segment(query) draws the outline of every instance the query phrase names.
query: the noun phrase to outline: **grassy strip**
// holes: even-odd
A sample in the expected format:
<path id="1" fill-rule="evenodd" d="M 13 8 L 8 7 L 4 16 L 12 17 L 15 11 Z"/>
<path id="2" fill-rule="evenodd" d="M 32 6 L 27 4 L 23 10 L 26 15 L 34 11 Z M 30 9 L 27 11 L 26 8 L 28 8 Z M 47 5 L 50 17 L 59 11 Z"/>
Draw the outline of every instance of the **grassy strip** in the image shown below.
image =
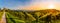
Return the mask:
<path id="1" fill-rule="evenodd" d="M 10 22 L 15 23 L 24 23 L 24 21 L 20 20 L 19 20 L 15 17 L 12 15 L 8 13 L 6 15 L 7 19 L 7 23 L 12 23 Z M 9 21 L 8 22 L 8 20 L 9 20 Z"/>
<path id="2" fill-rule="evenodd" d="M 1 21 L 3 14 L 3 12 L 0 12 L 0 21 Z"/>
<path id="3" fill-rule="evenodd" d="M 10 18 L 7 13 L 6 16 L 7 23 L 13 23 L 10 19 Z"/>

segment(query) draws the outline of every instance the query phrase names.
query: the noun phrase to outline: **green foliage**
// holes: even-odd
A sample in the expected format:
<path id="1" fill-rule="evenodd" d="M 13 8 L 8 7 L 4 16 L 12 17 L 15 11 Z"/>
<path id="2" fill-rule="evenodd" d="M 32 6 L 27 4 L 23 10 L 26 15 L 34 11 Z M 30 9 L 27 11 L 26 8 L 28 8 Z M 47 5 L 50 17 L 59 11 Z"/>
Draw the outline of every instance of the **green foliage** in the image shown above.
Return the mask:
<path id="1" fill-rule="evenodd" d="M 6 14 L 7 22 L 8 23 L 23 23 L 25 22 L 16 18 L 18 17 L 15 17 L 12 15 L 8 13 Z M 9 21 L 8 22 L 8 20 L 9 20 Z"/>
<path id="2" fill-rule="evenodd" d="M 2 19 L 3 13 L 4 12 L 0 12 L 0 21 Z"/>
<path id="3" fill-rule="evenodd" d="M 55 13 L 51 12 L 51 13 L 48 11 L 43 11 L 45 10 L 41 11 L 43 10 L 39 11 L 35 11 L 31 12 L 25 11 L 11 11 L 11 10 L 7 12 L 6 15 L 7 17 L 8 15 L 7 20 L 8 23 L 10 22 L 15 23 L 21 23 L 19 22 L 28 23 L 59 23 L 58 19 L 59 21 L 60 19 L 60 12 L 53 12 Z M 9 20 L 10 21 L 8 21 L 8 20 Z"/>

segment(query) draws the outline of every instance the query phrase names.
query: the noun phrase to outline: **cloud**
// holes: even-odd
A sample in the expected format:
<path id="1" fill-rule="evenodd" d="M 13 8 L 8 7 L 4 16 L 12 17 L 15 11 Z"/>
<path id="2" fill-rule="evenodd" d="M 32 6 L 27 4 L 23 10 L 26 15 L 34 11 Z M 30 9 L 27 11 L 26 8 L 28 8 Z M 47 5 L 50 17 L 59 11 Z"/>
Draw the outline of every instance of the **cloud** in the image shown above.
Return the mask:
<path id="1" fill-rule="evenodd" d="M 32 0 L 29 5 L 25 5 L 25 6 L 19 6 L 17 8 L 21 10 L 42 10 L 42 9 L 49 9 L 46 7 L 49 6 L 50 4 L 53 4 L 55 7 L 58 7 L 58 8 L 55 9 L 60 9 L 58 6 L 59 6 L 59 3 L 54 0 L 53 1 L 51 0 L 51 1 L 48 1 L 48 0 Z M 58 4 L 58 5 L 57 4 Z M 56 6 L 57 5 L 57 6 Z"/>
<path id="2" fill-rule="evenodd" d="M 34 10 L 38 9 L 39 5 L 40 5 L 40 1 L 38 0 L 31 0 L 31 2 L 29 2 L 30 4 L 23 6 L 17 6 L 17 9 L 24 10 Z M 26 2 L 26 4 L 27 4 L 27 3 Z"/>

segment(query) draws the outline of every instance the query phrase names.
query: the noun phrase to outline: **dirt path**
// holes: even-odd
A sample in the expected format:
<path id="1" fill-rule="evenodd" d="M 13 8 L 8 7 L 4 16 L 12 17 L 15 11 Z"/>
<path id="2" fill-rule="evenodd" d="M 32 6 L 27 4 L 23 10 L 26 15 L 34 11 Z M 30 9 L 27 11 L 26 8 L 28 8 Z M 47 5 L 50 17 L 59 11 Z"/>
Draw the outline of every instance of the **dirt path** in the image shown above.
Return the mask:
<path id="1" fill-rule="evenodd" d="M 0 23 L 6 23 L 6 21 L 5 12 L 4 12 Z"/>

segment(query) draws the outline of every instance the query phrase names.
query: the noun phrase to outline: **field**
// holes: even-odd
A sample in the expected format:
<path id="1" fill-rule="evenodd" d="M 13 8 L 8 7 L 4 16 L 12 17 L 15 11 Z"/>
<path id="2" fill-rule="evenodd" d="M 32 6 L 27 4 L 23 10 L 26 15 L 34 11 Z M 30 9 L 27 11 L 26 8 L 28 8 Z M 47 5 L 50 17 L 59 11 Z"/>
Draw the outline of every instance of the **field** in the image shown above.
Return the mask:
<path id="1" fill-rule="evenodd" d="M 1 21 L 3 13 L 3 12 L 0 11 L 0 21 Z"/>
<path id="2" fill-rule="evenodd" d="M 6 13 L 7 23 L 60 23 L 60 11 L 54 10 L 46 10 L 34 11 L 16 11 L 8 10 L 10 11 L 6 11 Z"/>
<path id="3" fill-rule="evenodd" d="M 8 13 L 6 15 L 7 19 L 7 23 L 24 23 L 24 21 L 18 19 L 18 17 L 16 17 Z"/>

